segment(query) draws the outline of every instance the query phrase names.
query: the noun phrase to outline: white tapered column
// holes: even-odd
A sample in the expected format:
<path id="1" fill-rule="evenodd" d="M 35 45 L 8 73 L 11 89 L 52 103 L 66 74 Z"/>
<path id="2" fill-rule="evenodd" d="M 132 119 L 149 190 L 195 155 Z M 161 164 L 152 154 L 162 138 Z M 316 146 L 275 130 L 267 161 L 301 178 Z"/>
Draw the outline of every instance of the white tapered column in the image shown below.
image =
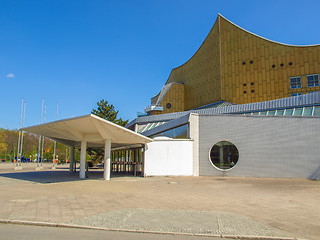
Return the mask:
<path id="1" fill-rule="evenodd" d="M 72 172 L 75 170 L 73 169 L 74 167 L 74 152 L 75 148 L 76 147 L 72 146 L 70 148 L 70 162 L 69 171 Z"/>
<path id="2" fill-rule="evenodd" d="M 86 154 L 87 142 L 85 141 L 81 141 L 81 147 L 80 164 L 80 175 L 79 173 L 80 179 L 84 179 L 85 178 L 85 174 L 86 168 L 85 169 L 86 158 Z"/>
<path id="3" fill-rule="evenodd" d="M 104 163 L 104 179 L 106 180 L 110 180 L 111 164 L 111 140 L 105 140 L 105 146 Z"/>

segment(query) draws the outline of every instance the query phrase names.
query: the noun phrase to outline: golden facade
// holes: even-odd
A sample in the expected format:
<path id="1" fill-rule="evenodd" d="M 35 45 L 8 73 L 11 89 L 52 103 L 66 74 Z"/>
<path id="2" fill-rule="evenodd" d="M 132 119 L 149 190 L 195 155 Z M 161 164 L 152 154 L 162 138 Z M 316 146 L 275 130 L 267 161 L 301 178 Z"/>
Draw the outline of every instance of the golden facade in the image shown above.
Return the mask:
<path id="1" fill-rule="evenodd" d="M 238 104 L 266 101 L 280 98 L 289 97 L 293 94 L 302 94 L 320 90 L 319 83 L 308 87 L 307 78 L 310 75 L 315 75 L 319 80 L 320 64 L 320 45 L 306 46 L 298 46 L 288 45 L 268 40 L 243 29 L 226 19 L 219 14 L 217 20 L 203 43 L 194 55 L 185 64 L 172 70 L 165 86 L 171 83 L 170 87 L 153 98 L 152 103 L 163 107 L 163 111 L 149 112 L 151 114 L 167 113 L 187 110 L 213 103 L 219 101 L 225 101 Z M 299 82 L 295 85 L 290 84 L 290 78 L 299 77 Z"/>

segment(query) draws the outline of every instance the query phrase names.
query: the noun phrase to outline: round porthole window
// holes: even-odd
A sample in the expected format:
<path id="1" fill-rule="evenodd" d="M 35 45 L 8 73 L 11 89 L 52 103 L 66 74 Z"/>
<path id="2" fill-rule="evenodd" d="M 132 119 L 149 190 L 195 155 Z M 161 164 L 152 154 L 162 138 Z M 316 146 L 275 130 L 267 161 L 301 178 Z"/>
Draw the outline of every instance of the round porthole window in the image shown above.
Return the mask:
<path id="1" fill-rule="evenodd" d="M 167 109 L 170 109 L 172 107 L 171 103 L 167 103 L 166 106 Z"/>
<path id="2" fill-rule="evenodd" d="M 235 145 L 230 142 L 226 141 L 220 141 L 213 146 L 210 151 L 210 160 L 213 165 L 220 170 L 228 170 L 234 167 L 237 163 L 239 158 L 239 154 L 238 150 Z"/>

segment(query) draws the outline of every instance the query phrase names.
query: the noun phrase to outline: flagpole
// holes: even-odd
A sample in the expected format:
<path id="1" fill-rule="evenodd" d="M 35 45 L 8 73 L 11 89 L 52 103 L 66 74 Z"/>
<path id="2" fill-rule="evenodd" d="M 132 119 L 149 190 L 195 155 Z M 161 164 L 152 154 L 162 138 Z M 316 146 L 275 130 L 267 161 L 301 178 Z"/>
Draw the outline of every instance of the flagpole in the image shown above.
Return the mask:
<path id="1" fill-rule="evenodd" d="M 37 168 L 35 169 L 39 169 L 40 154 L 41 144 L 41 135 L 39 135 L 39 143 L 38 147 L 37 162 Z M 44 98 L 42 98 L 42 102 L 41 113 L 41 119 L 40 123 L 42 124 L 43 116 L 43 110 L 44 102 Z M 44 159 L 41 159 L 41 163 L 42 161 Z"/>
<path id="2" fill-rule="evenodd" d="M 54 141 L 54 146 L 53 161 L 53 168 L 55 168 L 55 167 L 56 163 L 55 165 L 56 157 L 56 141 Z M 58 108 L 59 102 L 57 102 L 56 117 L 56 121 L 58 118 Z"/>
<path id="3" fill-rule="evenodd" d="M 42 142 L 41 157 L 41 168 L 43 165 L 43 157 L 44 143 L 44 138 L 46 137 L 42 136 Z M 43 123 L 45 123 L 46 113 L 46 103 L 44 109 L 44 114 Z"/>
<path id="4" fill-rule="evenodd" d="M 17 156 L 16 165 L 15 163 L 16 167 L 18 167 L 18 163 L 20 150 L 20 142 L 21 136 L 21 132 L 20 128 L 21 130 L 22 116 L 23 112 L 24 98 L 22 98 L 21 111 L 20 119 L 19 132 L 18 144 L 17 149 Z"/>
<path id="5" fill-rule="evenodd" d="M 22 131 L 21 143 L 20 152 L 20 166 L 22 166 L 21 162 L 21 158 L 23 151 L 23 141 L 24 131 Z M 26 102 L 24 102 L 24 108 L 23 113 L 24 111 L 23 115 L 22 128 L 24 127 L 25 116 L 26 106 Z"/>

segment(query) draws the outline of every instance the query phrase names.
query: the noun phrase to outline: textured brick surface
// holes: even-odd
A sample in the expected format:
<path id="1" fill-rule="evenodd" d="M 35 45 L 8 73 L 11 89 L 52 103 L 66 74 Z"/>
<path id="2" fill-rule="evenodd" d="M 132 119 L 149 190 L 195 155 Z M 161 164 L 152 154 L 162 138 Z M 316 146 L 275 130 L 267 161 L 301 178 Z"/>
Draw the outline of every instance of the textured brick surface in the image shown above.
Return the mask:
<path id="1" fill-rule="evenodd" d="M 0 164 L 0 219 L 28 220 L 61 223 L 68 223 L 89 217 L 94 219 L 100 215 L 114 214 L 119 217 L 118 213 L 127 209 L 143 209 L 136 217 L 146 211 L 148 216 L 153 212 L 165 215 L 172 211 L 187 216 L 186 212 L 191 211 L 191 216 L 199 211 L 209 212 L 212 214 L 227 213 L 235 216 L 234 221 L 241 218 L 260 224 L 268 229 L 278 230 L 294 237 L 317 239 L 320 234 L 320 208 L 318 202 L 320 198 L 320 182 L 301 179 L 279 179 L 216 177 L 163 177 L 149 178 L 113 177 L 110 182 L 102 180 L 102 172 L 90 172 L 89 179 L 79 180 L 78 173 L 70 173 L 65 169 L 59 169 L 52 171 L 47 170 L 38 172 L 24 172 L 28 169 L 18 172 L 8 169 L 2 169 Z M 223 217 L 219 226 L 232 230 L 232 223 Z M 186 226 L 193 220 L 185 216 Z M 173 219 L 178 216 L 168 216 Z"/>
<path id="2" fill-rule="evenodd" d="M 320 134 L 319 125 L 320 119 L 316 118 L 287 117 L 241 116 L 223 115 L 225 116 L 200 116 L 199 147 L 200 175 L 229 176 L 271 177 L 298 178 L 308 178 L 320 167 Z M 239 160 L 235 167 L 228 171 L 221 171 L 215 168 L 211 163 L 209 159 L 209 153 L 212 146 L 220 141 L 228 141 L 234 144 L 237 148 L 239 152 Z"/>

